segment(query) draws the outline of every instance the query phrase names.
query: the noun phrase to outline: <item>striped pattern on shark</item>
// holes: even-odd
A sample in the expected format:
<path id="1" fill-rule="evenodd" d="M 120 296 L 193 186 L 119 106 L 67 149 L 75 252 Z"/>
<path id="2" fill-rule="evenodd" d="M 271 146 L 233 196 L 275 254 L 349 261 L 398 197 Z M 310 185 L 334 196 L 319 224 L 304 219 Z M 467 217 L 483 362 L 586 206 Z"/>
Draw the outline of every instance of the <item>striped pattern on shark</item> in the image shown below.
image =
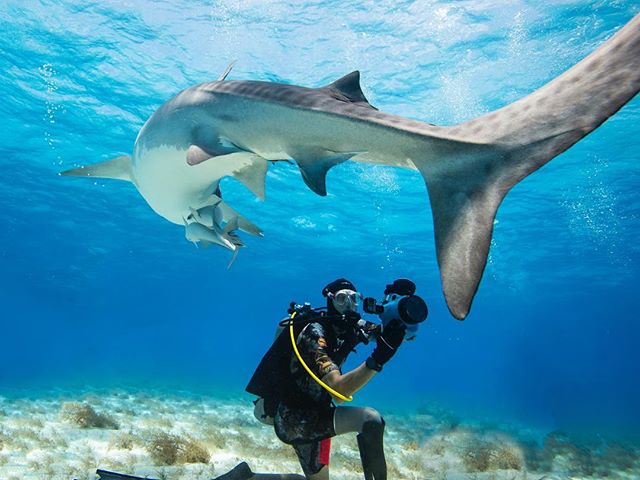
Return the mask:
<path id="1" fill-rule="evenodd" d="M 361 90 L 357 70 L 323 88 L 311 88 L 267 82 L 225 80 L 230 68 L 216 81 L 189 87 L 161 106 L 145 123 L 136 140 L 132 155 L 62 172 L 66 175 L 123 179 L 132 182 L 154 211 L 173 223 L 185 225 L 187 239 L 203 245 L 217 244 L 236 252 L 243 245 L 235 230 L 262 236 L 260 229 L 225 203 L 219 189 L 220 179 L 229 175 L 239 180 L 260 198 L 264 199 L 264 183 L 269 161 L 296 161 L 305 183 L 318 195 L 326 195 L 326 173 L 332 166 L 350 160 L 419 170 L 425 181 L 431 202 L 438 262 L 447 305 L 455 319 L 466 318 L 486 264 L 496 211 L 507 192 L 517 183 L 577 142 L 616 112 L 640 91 L 640 14 L 588 57 L 529 96 L 481 117 L 459 125 L 442 127 L 385 113 L 370 105 Z"/>

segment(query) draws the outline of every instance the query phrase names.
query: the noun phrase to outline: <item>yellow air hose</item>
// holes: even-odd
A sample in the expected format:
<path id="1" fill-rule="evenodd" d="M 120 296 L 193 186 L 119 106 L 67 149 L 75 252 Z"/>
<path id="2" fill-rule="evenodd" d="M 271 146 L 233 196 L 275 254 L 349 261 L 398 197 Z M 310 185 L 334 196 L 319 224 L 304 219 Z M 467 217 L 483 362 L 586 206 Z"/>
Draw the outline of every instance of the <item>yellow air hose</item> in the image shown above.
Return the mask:
<path id="1" fill-rule="evenodd" d="M 293 349 L 299 361 L 307 372 L 318 384 L 335 397 L 347 402 L 353 401 L 353 396 L 346 396 L 338 392 L 330 387 L 326 384 L 314 374 L 304 361 L 298 351 L 294 335 L 293 322 L 294 317 L 296 316 L 297 312 L 293 312 L 290 318 L 289 327 L 290 325 L 290 335 Z"/>

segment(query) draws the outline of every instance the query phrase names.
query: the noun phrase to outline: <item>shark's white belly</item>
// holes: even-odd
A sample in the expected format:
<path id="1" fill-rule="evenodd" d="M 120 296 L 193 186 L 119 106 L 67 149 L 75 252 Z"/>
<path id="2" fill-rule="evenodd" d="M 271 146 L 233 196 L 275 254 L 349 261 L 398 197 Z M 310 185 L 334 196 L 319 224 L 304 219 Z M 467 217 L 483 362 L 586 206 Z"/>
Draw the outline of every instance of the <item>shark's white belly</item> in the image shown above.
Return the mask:
<path id="1" fill-rule="evenodd" d="M 193 210 L 197 210 L 208 203 L 220 180 L 226 176 L 231 176 L 255 165 L 255 157 L 249 153 L 241 152 L 212 158 L 197 165 L 188 165 L 187 160 L 187 150 L 169 146 L 161 146 L 137 151 L 133 163 L 133 173 L 134 181 L 140 193 L 155 212 L 173 223 L 182 225 Z"/>
<path id="2" fill-rule="evenodd" d="M 140 193 L 154 211 L 171 222 L 178 224 L 184 224 L 184 219 L 189 215 L 189 207 L 196 207 L 203 197 L 206 191 L 211 185 L 211 181 L 203 182 L 201 170 L 190 166 L 186 163 L 187 151 L 168 146 L 159 147 L 137 152 L 133 162 L 133 174 L 136 186 Z"/>

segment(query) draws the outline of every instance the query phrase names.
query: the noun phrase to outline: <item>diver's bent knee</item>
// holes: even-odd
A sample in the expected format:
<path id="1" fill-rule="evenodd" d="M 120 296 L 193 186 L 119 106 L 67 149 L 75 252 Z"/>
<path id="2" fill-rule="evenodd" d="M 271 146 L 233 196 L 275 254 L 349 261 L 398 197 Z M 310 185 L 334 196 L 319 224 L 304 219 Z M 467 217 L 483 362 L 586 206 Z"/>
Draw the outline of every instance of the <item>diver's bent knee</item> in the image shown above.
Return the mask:
<path id="1" fill-rule="evenodd" d="M 383 418 L 378 411 L 370 407 L 365 407 L 363 413 L 363 431 L 365 426 L 368 426 L 368 429 L 375 430 L 384 430 L 385 422 Z"/>
<path id="2" fill-rule="evenodd" d="M 384 424 L 384 420 L 378 411 L 373 408 L 369 407 L 363 407 L 363 423 L 370 422 L 381 424 Z"/>

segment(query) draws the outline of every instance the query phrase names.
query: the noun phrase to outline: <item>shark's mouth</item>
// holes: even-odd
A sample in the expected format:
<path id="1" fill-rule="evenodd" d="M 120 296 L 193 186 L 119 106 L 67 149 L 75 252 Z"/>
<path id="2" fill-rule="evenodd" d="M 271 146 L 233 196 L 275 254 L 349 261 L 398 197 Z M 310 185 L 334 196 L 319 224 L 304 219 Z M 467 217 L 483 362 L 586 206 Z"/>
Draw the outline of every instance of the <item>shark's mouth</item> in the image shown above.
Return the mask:
<path id="1" fill-rule="evenodd" d="M 228 267 L 232 265 L 236 258 L 239 250 L 244 244 L 236 232 L 240 230 L 253 235 L 262 236 L 262 230 L 243 216 L 230 207 L 223 201 L 219 189 L 216 194 L 212 194 L 205 203 L 196 207 L 191 207 L 188 215 L 183 218 L 185 226 L 185 235 L 187 239 L 200 247 L 206 248 L 212 245 L 219 245 L 232 251 L 233 255 Z"/>

